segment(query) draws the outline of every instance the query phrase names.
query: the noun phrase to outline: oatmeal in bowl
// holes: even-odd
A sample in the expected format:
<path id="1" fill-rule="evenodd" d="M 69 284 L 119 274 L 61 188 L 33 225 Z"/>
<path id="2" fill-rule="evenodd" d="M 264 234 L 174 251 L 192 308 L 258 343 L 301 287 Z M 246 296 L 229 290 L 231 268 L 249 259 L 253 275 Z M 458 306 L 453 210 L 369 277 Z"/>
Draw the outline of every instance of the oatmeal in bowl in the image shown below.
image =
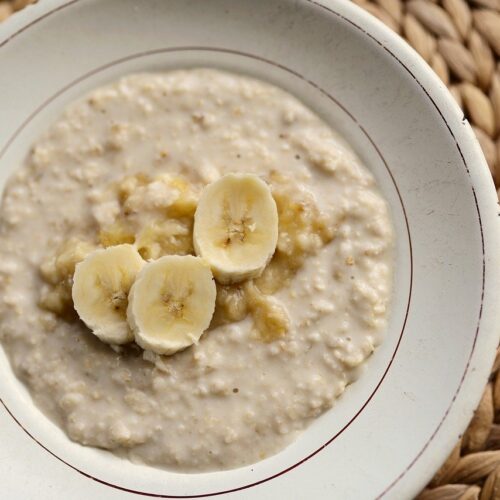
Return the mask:
<path id="1" fill-rule="evenodd" d="M 27 386 L 36 405 L 75 442 L 108 450 L 136 462 L 183 472 L 231 469 L 256 462 L 283 450 L 316 418 L 328 410 L 351 382 L 364 383 L 361 368 L 382 341 L 391 305 L 394 235 L 390 213 L 374 179 L 345 142 L 317 116 L 292 96 L 268 83 L 208 68 L 126 76 L 70 105 L 63 114 L 34 145 L 24 165 L 12 177 L 5 190 L 1 212 L 0 247 L 0 340 L 18 377 Z"/>

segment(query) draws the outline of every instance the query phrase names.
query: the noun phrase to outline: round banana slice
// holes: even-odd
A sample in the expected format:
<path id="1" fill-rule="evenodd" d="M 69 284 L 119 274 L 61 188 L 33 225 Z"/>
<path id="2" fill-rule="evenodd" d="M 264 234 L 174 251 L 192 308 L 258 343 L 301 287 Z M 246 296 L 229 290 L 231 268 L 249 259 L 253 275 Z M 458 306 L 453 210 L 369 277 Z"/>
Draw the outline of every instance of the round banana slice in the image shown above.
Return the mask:
<path id="1" fill-rule="evenodd" d="M 102 249 L 96 250 L 88 255 L 84 260 L 76 265 L 73 281 L 72 294 L 75 309 L 82 320 L 102 342 L 114 344 L 121 344 L 132 341 L 134 337 L 127 322 L 126 313 L 128 302 L 128 293 L 138 273 L 145 263 L 141 256 L 133 246 L 128 244 L 123 244 Z"/>
<path id="2" fill-rule="evenodd" d="M 210 323 L 215 308 L 216 286 L 209 265 L 199 257 L 189 256 L 168 255 L 146 264 L 139 274 L 130 291 L 127 318 L 134 333 L 136 342 L 143 348 L 161 354 L 172 354 L 197 342 Z"/>
<path id="3" fill-rule="evenodd" d="M 231 284 L 259 276 L 271 258 L 276 248 L 278 237 L 278 216 L 277 207 L 268 185 L 255 174 L 227 174 L 207 187 L 202 192 L 195 214 L 193 240 L 196 254 L 204 258 L 210 265 L 216 279 L 223 284 Z"/>

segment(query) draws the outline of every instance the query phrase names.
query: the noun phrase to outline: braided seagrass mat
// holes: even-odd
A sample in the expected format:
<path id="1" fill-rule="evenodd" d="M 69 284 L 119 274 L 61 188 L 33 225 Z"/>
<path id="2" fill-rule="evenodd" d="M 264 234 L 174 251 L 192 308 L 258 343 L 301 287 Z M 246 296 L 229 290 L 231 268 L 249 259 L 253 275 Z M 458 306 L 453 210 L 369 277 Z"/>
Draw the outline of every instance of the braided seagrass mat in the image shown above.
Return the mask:
<path id="1" fill-rule="evenodd" d="M 427 62 L 447 86 L 467 116 L 481 145 L 496 185 L 500 188 L 500 0 L 352 0 L 369 12 L 407 40 Z M 468 428 L 445 463 L 417 500 L 500 500 L 500 351 L 499 347 L 489 382 L 485 389 L 480 403 Z M 0 21 L 28 5 L 37 0 L 0 0 Z"/>

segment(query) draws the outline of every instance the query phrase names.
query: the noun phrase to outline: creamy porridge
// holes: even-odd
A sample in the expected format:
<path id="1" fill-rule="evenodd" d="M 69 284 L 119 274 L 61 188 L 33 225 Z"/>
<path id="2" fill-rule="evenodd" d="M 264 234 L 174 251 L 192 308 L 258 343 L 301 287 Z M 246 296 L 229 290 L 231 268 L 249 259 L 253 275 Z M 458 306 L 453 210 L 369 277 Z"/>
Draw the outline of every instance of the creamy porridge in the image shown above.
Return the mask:
<path id="1" fill-rule="evenodd" d="M 329 127 L 288 93 L 262 82 L 214 70 L 200 69 L 159 74 L 132 75 L 98 90 L 68 107 L 62 117 L 37 141 L 25 163 L 8 183 L 3 200 L 0 231 L 0 338 L 17 376 L 27 385 L 37 406 L 79 443 L 104 448 L 138 462 L 189 472 L 232 468 L 256 462 L 281 450 L 328 408 L 360 374 L 360 368 L 383 338 L 391 298 L 394 236 L 388 208 L 371 175 L 339 137 Z M 73 306 L 72 291 L 75 266 L 99 249 L 132 248 L 150 265 L 160 263 L 165 255 L 194 255 L 193 233 L 194 217 L 204 188 L 230 173 L 255 174 L 267 184 L 278 211 L 277 248 L 266 267 L 234 283 L 216 274 L 215 311 L 208 329 L 193 345 L 167 356 L 148 350 L 148 343 L 129 342 L 133 337 L 98 337 L 79 319 Z"/>

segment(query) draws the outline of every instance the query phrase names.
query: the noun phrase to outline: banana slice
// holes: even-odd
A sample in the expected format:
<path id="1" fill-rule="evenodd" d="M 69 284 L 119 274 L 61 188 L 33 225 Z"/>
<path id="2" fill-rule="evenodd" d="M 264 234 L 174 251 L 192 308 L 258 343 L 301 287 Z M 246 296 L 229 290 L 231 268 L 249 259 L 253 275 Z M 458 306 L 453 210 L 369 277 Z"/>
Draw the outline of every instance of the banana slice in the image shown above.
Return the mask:
<path id="1" fill-rule="evenodd" d="M 72 297 L 75 309 L 82 320 L 103 342 L 114 344 L 122 344 L 133 340 L 133 335 L 127 322 L 126 313 L 128 302 L 128 294 L 137 274 L 145 263 L 135 248 L 127 243 L 102 249 L 96 250 L 88 255 L 84 260 L 76 265 L 75 273 L 73 278 Z"/>
<path id="2" fill-rule="evenodd" d="M 143 348 L 162 354 L 172 354 L 197 342 L 210 323 L 215 308 L 216 288 L 209 265 L 199 257 L 189 256 L 168 255 L 146 264 L 138 276 L 130 291 L 127 318 L 134 333 L 136 342 Z"/>
<path id="3" fill-rule="evenodd" d="M 278 214 L 276 205 L 268 185 L 257 176 L 250 174 L 228 174 L 206 187 L 202 193 L 195 214 L 193 241 L 196 254 L 202 257 L 209 263 L 216 278 L 221 284 L 231 284 L 259 276 L 271 258 L 276 248 L 278 236 Z"/>

